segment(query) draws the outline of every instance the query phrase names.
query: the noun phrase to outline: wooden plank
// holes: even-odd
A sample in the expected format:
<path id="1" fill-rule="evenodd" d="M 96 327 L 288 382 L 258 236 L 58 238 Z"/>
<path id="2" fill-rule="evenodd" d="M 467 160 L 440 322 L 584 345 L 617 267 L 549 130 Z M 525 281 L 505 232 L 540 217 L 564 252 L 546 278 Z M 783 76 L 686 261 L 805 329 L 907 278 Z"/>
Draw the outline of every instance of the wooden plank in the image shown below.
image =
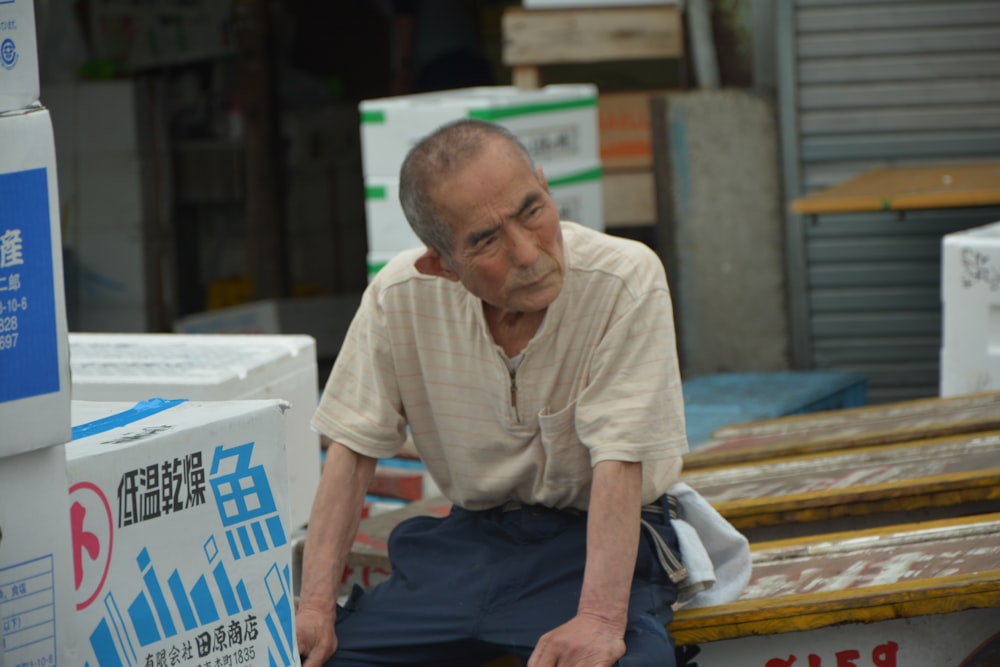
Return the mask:
<path id="1" fill-rule="evenodd" d="M 841 623 L 871 622 L 979 608 L 1000 607 L 1000 514 L 990 514 L 973 520 L 967 519 L 912 524 L 885 529 L 841 533 L 753 546 L 753 572 L 750 583 L 737 601 L 729 604 L 679 611 L 669 629 L 679 645 L 758 635 L 770 635 L 826 627 Z"/>
<path id="2" fill-rule="evenodd" d="M 516 7 L 505 8 L 502 20 L 503 39 L 502 62 L 507 66 L 594 62 L 613 60 L 677 58 L 683 55 L 683 32 L 680 11 L 677 6 L 635 6 L 624 8 L 584 8 L 568 10 L 528 10 Z"/>
<path id="3" fill-rule="evenodd" d="M 790 206 L 795 213 L 805 215 L 875 211 L 924 209 L 1000 205 L 1000 161 L 926 166 L 883 168 L 872 169 L 842 183 L 794 200 Z"/>
<path id="4" fill-rule="evenodd" d="M 687 470 L 861 447 L 890 444 L 930 438 L 1000 429 L 1000 392 L 987 392 L 957 397 L 921 399 L 887 404 L 797 415 L 728 426 L 715 431 L 712 439 L 686 455 L 684 465 Z"/>
<path id="5" fill-rule="evenodd" d="M 970 513 L 975 502 L 990 501 L 994 510 L 1000 508 L 1000 430 L 988 433 L 954 436 L 910 443 L 721 468 L 712 468 L 684 475 L 683 480 L 697 490 L 737 528 L 744 531 L 765 526 L 780 526 L 786 534 L 828 532 L 830 520 L 844 517 L 863 517 L 883 523 L 904 523 L 902 513 L 927 508 L 944 508 L 951 513 Z"/>

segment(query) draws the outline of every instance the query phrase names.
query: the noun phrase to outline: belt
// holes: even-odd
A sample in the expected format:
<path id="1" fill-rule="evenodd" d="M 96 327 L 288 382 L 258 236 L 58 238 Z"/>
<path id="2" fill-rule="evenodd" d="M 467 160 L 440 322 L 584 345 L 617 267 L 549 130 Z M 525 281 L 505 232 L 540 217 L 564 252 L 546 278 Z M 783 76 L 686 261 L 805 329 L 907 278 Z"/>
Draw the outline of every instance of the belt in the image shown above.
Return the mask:
<path id="1" fill-rule="evenodd" d="M 685 580 L 688 576 L 688 572 L 680 560 L 651 523 L 646 519 L 640 517 L 640 522 L 653 544 L 658 560 L 673 583 L 678 583 Z M 646 514 L 666 515 L 673 520 L 678 519 L 678 503 L 676 497 L 666 493 L 666 510 L 661 503 L 642 505 L 641 513 Z M 525 505 L 517 501 L 509 501 L 500 508 L 504 512 L 526 509 L 530 511 L 533 508 L 542 509 L 542 506 L 532 505 Z M 575 515 L 583 515 L 584 511 L 573 508 L 567 508 L 560 511 Z"/>

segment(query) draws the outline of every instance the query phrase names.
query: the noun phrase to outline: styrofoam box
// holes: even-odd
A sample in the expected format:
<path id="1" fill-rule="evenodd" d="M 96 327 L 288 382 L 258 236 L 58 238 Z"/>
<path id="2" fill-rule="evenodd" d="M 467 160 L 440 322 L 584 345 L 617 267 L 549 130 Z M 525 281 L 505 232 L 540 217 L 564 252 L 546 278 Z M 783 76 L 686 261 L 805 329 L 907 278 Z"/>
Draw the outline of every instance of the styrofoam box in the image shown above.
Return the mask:
<path id="1" fill-rule="evenodd" d="M 1000 221 L 988 225 L 945 235 L 942 242 L 942 286 L 943 318 L 940 392 L 943 397 L 1000 389 Z"/>
<path id="2" fill-rule="evenodd" d="M 73 548 L 77 558 L 76 612 L 69 645 L 78 653 L 74 664 L 100 667 L 154 664 L 199 665 L 298 665 L 294 627 L 282 401 L 234 401 L 214 402 L 152 401 L 139 404 L 73 401 L 74 440 L 66 446 L 66 465 L 73 511 Z"/>
<path id="3" fill-rule="evenodd" d="M 523 142 L 537 163 L 550 168 L 565 162 L 599 161 L 599 144 L 597 114 L 597 88 L 591 84 L 554 84 L 534 90 L 524 90 L 509 86 L 478 87 L 368 100 L 360 102 L 363 171 L 365 178 L 396 178 L 406 153 L 420 139 L 442 125 L 461 118 L 478 118 L 504 125 Z"/>
<path id="4" fill-rule="evenodd" d="M 558 207 L 561 219 L 574 221 L 597 230 L 604 230 L 603 194 L 601 165 L 597 160 L 588 162 L 564 163 L 558 167 L 543 170 L 547 180 L 551 196 Z M 399 178 L 374 178 L 366 179 L 366 213 L 369 253 L 394 253 L 422 245 L 407 221 L 399 203 Z"/>
<path id="5" fill-rule="evenodd" d="M 39 65 L 33 0 L 3 0 L 0 4 L 0 112 L 27 108 L 38 103 L 40 92 Z"/>
<path id="6" fill-rule="evenodd" d="M 71 549 L 70 510 L 64 445 L 58 445 L 3 458 L 0 463 L 0 616 L 2 620 L 2 644 L 0 648 L 0 663 L 9 667 L 22 666 L 55 667 L 79 664 L 68 656 L 68 632 L 74 620 L 73 553 Z"/>
<path id="7" fill-rule="evenodd" d="M 361 292 L 353 292 L 328 296 L 288 299 L 266 299 L 230 307 L 189 315 L 175 321 L 173 328 L 176 333 L 202 334 L 217 333 L 270 334 L 304 334 L 312 336 L 316 342 L 317 357 L 323 361 L 333 360 L 338 354 L 347 330 L 360 303 Z"/>
<path id="8" fill-rule="evenodd" d="M 292 404 L 285 420 L 289 499 L 292 527 L 306 525 L 319 479 L 320 451 L 318 436 L 309 425 L 317 403 L 318 377 L 315 341 L 311 336 L 288 335 L 81 334 L 72 332 L 69 336 L 73 395 L 74 399 L 93 401 L 139 401 L 154 398 L 207 401 L 247 399 L 282 399 Z"/>
<path id="9" fill-rule="evenodd" d="M 70 438 L 70 390 L 67 333 L 57 181 L 52 127 L 49 112 L 43 108 L 0 115 L 0 295 L 0 423 L 4 428 L 0 440 L 0 457 L 64 443 Z"/>

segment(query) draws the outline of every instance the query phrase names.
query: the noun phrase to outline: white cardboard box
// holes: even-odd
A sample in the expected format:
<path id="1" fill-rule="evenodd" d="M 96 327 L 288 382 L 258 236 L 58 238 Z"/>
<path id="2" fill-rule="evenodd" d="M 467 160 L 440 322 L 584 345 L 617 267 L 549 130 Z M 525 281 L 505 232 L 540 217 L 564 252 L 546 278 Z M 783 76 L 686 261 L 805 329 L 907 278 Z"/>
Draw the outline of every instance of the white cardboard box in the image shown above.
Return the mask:
<path id="1" fill-rule="evenodd" d="M 602 171 L 599 161 L 561 163 L 549 169 L 543 168 L 552 198 L 558 207 L 561 219 L 574 221 L 597 230 L 604 230 Z M 422 245 L 407 221 L 399 202 L 399 179 L 373 177 L 366 180 L 366 215 L 369 253 L 395 254 L 400 251 Z"/>
<path id="2" fill-rule="evenodd" d="M 0 112 L 23 109 L 37 104 L 40 96 L 40 87 L 38 53 L 33 0 L 3 0 L 0 4 Z"/>
<path id="3" fill-rule="evenodd" d="M 64 445 L 56 445 L 0 459 L 0 613 L 3 643 L 0 647 L 0 663 L 7 666 L 56 667 L 79 664 L 68 655 L 67 637 L 74 620 L 74 563 L 71 541 L 70 510 Z"/>
<path id="4" fill-rule="evenodd" d="M 554 84 L 535 90 L 523 90 L 510 86 L 478 87 L 362 101 L 360 105 L 363 173 L 365 177 L 398 178 L 400 166 L 408 150 L 421 138 L 447 122 L 464 118 L 480 118 L 505 126 L 523 142 L 536 162 L 548 168 L 556 167 L 564 162 L 599 161 L 599 145 L 596 86 L 589 84 Z"/>
<path id="5" fill-rule="evenodd" d="M 0 457 L 64 443 L 70 438 L 69 393 L 69 369 L 58 194 L 52 128 L 49 113 L 43 107 L 27 111 L 0 115 L 0 284 L 0 422 L 4 428 L 0 440 Z"/>
<path id="6" fill-rule="evenodd" d="M 317 404 L 318 378 L 315 341 L 310 336 L 280 335 L 87 334 L 73 333 L 69 334 L 73 399 L 91 401 L 139 401 L 154 398 L 206 401 L 251 399 L 280 399 L 292 404 L 285 416 L 289 501 L 292 528 L 306 525 L 319 480 L 320 460 L 319 436 L 310 428 L 310 420 Z"/>
<path id="7" fill-rule="evenodd" d="M 992 224 L 946 235 L 942 242 L 942 292 L 943 312 L 940 391 L 942 396 L 952 396 L 1000 389 L 1000 221 Z"/>
<path id="8" fill-rule="evenodd" d="M 79 554 L 75 621 L 70 640 L 76 664 L 93 667 L 159 665 L 298 665 L 294 628 L 282 402 L 276 401 L 102 403 L 73 401 L 74 440 L 65 447 L 71 504 L 78 516 L 74 524 L 74 553 Z"/>

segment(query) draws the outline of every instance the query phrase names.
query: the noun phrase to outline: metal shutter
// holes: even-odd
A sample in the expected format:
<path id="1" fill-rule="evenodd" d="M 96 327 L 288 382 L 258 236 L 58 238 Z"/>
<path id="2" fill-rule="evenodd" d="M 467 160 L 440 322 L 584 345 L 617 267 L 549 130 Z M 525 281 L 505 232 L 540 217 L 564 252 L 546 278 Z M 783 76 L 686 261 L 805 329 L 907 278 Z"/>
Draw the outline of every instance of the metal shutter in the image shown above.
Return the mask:
<path id="1" fill-rule="evenodd" d="M 777 54 L 784 177 L 788 200 L 875 167 L 1000 158 L 1000 2 L 994 0 L 950 2 L 925 0 L 778 0 L 776 7 Z M 937 395 L 941 336 L 940 241 L 945 233 L 1000 220 L 1000 207 L 894 213 L 829 216 L 807 219 L 789 214 L 786 233 L 794 362 L 796 366 L 856 371 L 869 377 L 869 398 L 873 403 Z"/>

